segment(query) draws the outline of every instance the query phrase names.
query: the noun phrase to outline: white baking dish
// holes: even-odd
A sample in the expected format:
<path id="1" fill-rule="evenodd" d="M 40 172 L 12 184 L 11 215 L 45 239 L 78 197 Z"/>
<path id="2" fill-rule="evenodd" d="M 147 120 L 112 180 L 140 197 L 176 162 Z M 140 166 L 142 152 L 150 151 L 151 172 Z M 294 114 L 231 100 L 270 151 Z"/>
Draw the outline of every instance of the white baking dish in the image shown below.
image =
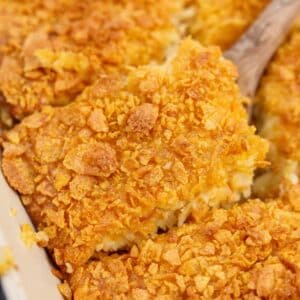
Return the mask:
<path id="1" fill-rule="evenodd" d="M 1 283 L 5 296 L 7 300 L 61 300 L 62 297 L 58 291 L 57 286 L 59 282 L 57 278 L 55 278 L 51 272 L 52 267 L 44 250 L 36 246 L 29 248 L 26 247 L 20 237 L 20 225 L 27 223 L 31 224 L 30 220 L 17 194 L 11 190 L 0 172 L 1 207 L 0 212 L 0 246 L 8 246 L 11 248 L 17 268 L 9 272 L 1 278 Z M 16 217 L 10 214 L 11 209 L 16 209 Z"/>

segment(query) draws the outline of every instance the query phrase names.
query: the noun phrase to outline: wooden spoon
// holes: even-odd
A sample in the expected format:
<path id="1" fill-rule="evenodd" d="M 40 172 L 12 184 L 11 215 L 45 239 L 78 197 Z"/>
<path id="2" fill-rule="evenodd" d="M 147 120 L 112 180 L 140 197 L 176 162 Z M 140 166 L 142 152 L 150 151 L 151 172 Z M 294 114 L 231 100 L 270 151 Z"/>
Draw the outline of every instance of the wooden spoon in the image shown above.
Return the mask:
<path id="1" fill-rule="evenodd" d="M 239 73 L 238 83 L 243 94 L 251 98 L 254 96 L 260 79 L 268 63 L 277 49 L 284 40 L 290 28 L 296 17 L 300 15 L 300 0 L 273 0 L 245 34 L 240 39 L 232 48 L 225 52 L 224 56 L 234 62 L 238 69 Z"/>

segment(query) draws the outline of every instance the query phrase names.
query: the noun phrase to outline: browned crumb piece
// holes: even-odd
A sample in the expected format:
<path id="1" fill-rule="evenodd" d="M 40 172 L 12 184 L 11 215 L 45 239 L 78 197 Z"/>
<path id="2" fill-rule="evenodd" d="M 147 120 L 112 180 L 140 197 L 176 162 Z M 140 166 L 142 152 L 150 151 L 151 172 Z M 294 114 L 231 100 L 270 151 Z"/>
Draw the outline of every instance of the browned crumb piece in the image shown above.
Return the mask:
<path id="1" fill-rule="evenodd" d="M 68 283 L 64 281 L 64 282 L 58 285 L 58 288 L 61 294 L 67 299 L 71 299 L 72 297 L 72 292 Z"/>
<path id="2" fill-rule="evenodd" d="M 181 0 L 172 1 L 166 0 L 157 1 L 153 0 L 142 1 L 138 0 L 129 1 L 125 0 L 118 1 L 110 0 L 88 0 L 84 1 L 72 0 L 27 0 L 23 1 L 11 0 L 0 0 L 0 89 L 4 96 L 4 100 L 14 117 L 20 118 L 47 104 L 60 105 L 68 103 L 88 85 L 96 79 L 99 73 L 127 72 L 128 66 L 142 65 L 154 61 L 164 61 L 168 48 L 179 40 L 179 31 L 173 22 L 173 18 L 179 13 L 182 6 Z M 0 113 L 0 117 L 7 123 L 7 110 L 3 108 Z"/>
<path id="3" fill-rule="evenodd" d="M 8 247 L 0 247 L 0 277 L 4 275 L 12 269 L 15 268 L 14 258 L 13 257 L 11 249 Z"/>
<path id="4" fill-rule="evenodd" d="M 255 185 L 255 190 L 256 194 L 262 197 L 279 196 L 292 203 L 294 209 L 300 211 L 300 185 L 299 180 L 300 170 L 299 166 L 300 162 L 300 133 L 299 129 L 300 125 L 300 79 L 299 75 L 300 69 L 300 24 L 298 20 L 287 39 L 278 51 L 270 65 L 262 81 L 257 97 L 258 115 L 257 113 L 259 133 L 270 142 L 270 151 L 268 157 L 272 164 L 270 170 L 258 178 Z"/>
<path id="5" fill-rule="evenodd" d="M 199 0 L 186 0 L 194 8 L 195 14 L 188 32 L 196 39 L 205 45 L 218 45 L 224 50 L 229 48 L 236 41 L 240 38 L 240 37 L 270 1 L 271 0 L 205 0 L 207 1 Z"/>
<path id="6" fill-rule="evenodd" d="M 250 300 L 267 299 L 300 299 L 300 215 L 289 211 L 281 204 L 280 200 L 266 204 L 258 200 L 250 200 L 249 202 L 228 210 L 218 209 L 209 211 L 204 217 L 199 224 L 187 224 L 178 229 L 172 229 L 169 233 L 141 242 L 138 246 L 134 246 L 129 254 L 107 256 L 103 254 L 99 260 L 90 262 L 86 265 L 77 269 L 68 279 L 75 300 L 116 299 L 218 299 L 246 299 Z"/>
<path id="7" fill-rule="evenodd" d="M 242 106 L 242 97 L 235 82 L 236 71 L 232 64 L 222 58 L 218 48 L 205 48 L 189 39 L 183 42 L 174 59 L 166 66 L 150 66 L 133 69 L 126 80 L 118 82 L 103 78 L 94 86 L 85 91 L 80 100 L 62 108 L 47 108 L 24 119 L 22 123 L 4 134 L 3 171 L 8 181 L 22 196 L 22 200 L 38 229 L 43 230 L 49 238 L 48 246 L 57 264 L 71 270 L 72 266 L 84 264 L 96 251 L 113 251 L 127 246 L 156 232 L 157 228 L 165 228 L 177 223 L 181 225 L 192 210 L 200 207 L 205 203 L 213 207 L 232 204 L 240 199 L 242 195 L 248 196 L 255 169 L 263 164 L 267 146 L 263 140 L 254 134 L 256 128 L 248 126 L 246 113 Z"/>

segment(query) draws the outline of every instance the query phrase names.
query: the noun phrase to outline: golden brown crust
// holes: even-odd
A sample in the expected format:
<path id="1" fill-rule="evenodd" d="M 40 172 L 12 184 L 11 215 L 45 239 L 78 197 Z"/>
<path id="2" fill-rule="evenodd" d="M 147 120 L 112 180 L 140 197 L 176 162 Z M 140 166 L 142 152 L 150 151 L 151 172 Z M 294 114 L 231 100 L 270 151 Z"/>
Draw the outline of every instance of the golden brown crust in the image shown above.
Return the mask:
<path id="1" fill-rule="evenodd" d="M 4 96 L 1 102 L 1 119 L 7 125 L 13 125 L 8 113 L 19 119 L 39 109 L 44 105 L 64 105 L 70 102 L 103 73 L 128 73 L 128 67 L 146 64 L 154 61 L 162 62 L 178 42 L 182 34 L 190 35 L 205 45 L 217 45 L 224 49 L 229 47 L 246 29 L 269 0 L 260 1 L 254 0 L 241 2 L 234 0 L 219 1 L 178 0 L 174 1 L 164 0 L 158 2 L 153 0 L 137 1 L 92 1 L 32 0 L 34 1 L 0 0 L 0 89 Z"/>
<path id="2" fill-rule="evenodd" d="M 156 232 L 158 227 L 165 228 L 177 222 L 182 224 L 191 211 L 206 202 L 211 206 L 229 205 L 239 200 L 242 194 L 247 195 L 249 191 L 254 171 L 263 162 L 267 147 L 266 143 L 254 134 L 255 129 L 247 124 L 247 117 L 242 105 L 242 98 L 235 83 L 236 71 L 232 64 L 222 58 L 219 50 L 215 48 L 205 48 L 189 39 L 183 42 L 174 60 L 165 66 L 148 66 L 132 70 L 127 79 L 122 78 L 120 82 L 103 79 L 85 91 L 76 102 L 62 108 L 47 108 L 24 119 L 22 123 L 4 134 L 3 171 L 8 180 L 22 195 L 23 201 L 37 226 L 49 236 L 49 247 L 58 265 L 69 263 L 80 265 L 92 256 L 96 249 L 113 250 L 131 244 Z"/>
<path id="3" fill-rule="evenodd" d="M 0 0 L 0 88 L 14 117 L 20 118 L 39 109 L 43 105 L 60 105 L 68 103 L 87 86 L 96 80 L 97 76 L 103 72 L 113 73 L 118 72 L 127 73 L 128 66 L 142 65 L 155 61 L 159 62 L 165 59 L 167 49 L 179 40 L 179 31 L 173 23 L 173 18 L 182 8 L 181 0 L 173 1 L 163 0 L 158 2 L 151 0 L 139 1 L 89 0 L 85 1 L 69 0 L 34 0 L 30 1 Z"/>
<path id="4" fill-rule="evenodd" d="M 94 299 L 247 299 L 298 299 L 300 295 L 300 268 L 300 237 L 299 233 L 300 215 L 289 211 L 289 207 L 284 207 L 279 199 L 266 204 L 258 200 L 251 200 L 245 204 L 226 210 L 218 209 L 208 211 L 199 224 L 188 224 L 152 239 L 142 241 L 139 245 L 132 248 L 129 254 L 100 255 L 99 259 L 75 270 L 68 281 L 75 300 Z"/>

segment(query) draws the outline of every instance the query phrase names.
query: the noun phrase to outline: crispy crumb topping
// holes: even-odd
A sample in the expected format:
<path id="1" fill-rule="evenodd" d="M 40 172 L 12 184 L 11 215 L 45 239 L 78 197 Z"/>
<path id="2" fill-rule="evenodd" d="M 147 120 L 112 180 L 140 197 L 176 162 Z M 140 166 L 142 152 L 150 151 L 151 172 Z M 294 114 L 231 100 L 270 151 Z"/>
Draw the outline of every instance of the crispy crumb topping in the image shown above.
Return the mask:
<path id="1" fill-rule="evenodd" d="M 22 1 L 0 0 L 0 34 L 1 38 L 0 47 L 1 60 L 0 69 L 0 89 L 5 97 L 3 102 L 7 104 L 11 114 L 16 118 L 20 118 L 37 110 L 44 105 L 63 105 L 71 101 L 103 73 L 127 73 L 128 67 L 146 64 L 154 61 L 159 62 L 164 60 L 169 47 L 178 42 L 180 35 L 179 29 L 173 24 L 173 19 L 183 7 L 183 1 L 179 0 L 173 1 L 163 0 L 159 2 L 151 0 L 143 1 L 118 1 L 110 0 L 106 1 L 96 0 L 79 1 L 73 0 L 42 0 Z"/>
<path id="2" fill-rule="evenodd" d="M 224 51 L 234 44 L 240 37 L 256 18 L 270 1 L 271 0 L 248 0 L 244 1 L 236 0 L 212 0 L 208 1 L 196 0 L 187 0 L 188 4 L 194 9 L 194 16 L 190 24 L 188 32 L 196 39 L 205 45 L 219 45 Z"/>
<path id="3" fill-rule="evenodd" d="M 154 126 L 158 117 L 158 108 L 154 105 L 149 103 L 145 103 L 141 105 L 134 108 L 129 114 L 128 120 L 127 121 L 128 129 L 131 131 L 136 133 L 149 134 L 149 132 Z"/>
<path id="4" fill-rule="evenodd" d="M 300 139 L 299 129 L 300 123 L 300 93 L 299 89 L 300 79 L 298 75 L 300 68 L 300 24 L 298 19 L 285 42 L 278 50 L 265 75 L 262 80 L 260 88 L 258 92 L 256 101 L 257 109 L 257 124 L 260 135 L 266 138 L 270 143 L 270 150 L 268 157 L 272 164 L 268 172 L 259 177 L 255 185 L 255 190 L 256 194 L 262 197 L 274 196 L 275 197 L 279 196 L 292 203 L 295 210 L 299 211 L 299 187 Z"/>
<path id="5" fill-rule="evenodd" d="M 121 255 L 116 254 L 109 256 L 105 254 L 100 255 L 98 260 L 91 261 L 86 265 L 75 270 L 68 280 L 75 300 L 92 299 L 244 299 L 297 299 L 300 295 L 299 284 L 300 240 L 299 229 L 300 215 L 291 211 L 278 200 L 266 204 L 258 200 L 251 200 L 246 203 L 227 210 L 219 209 L 209 210 L 198 224 L 187 224 L 151 239 L 145 240 L 132 248 L 130 253 Z"/>
<path id="6" fill-rule="evenodd" d="M 247 117 L 242 105 L 242 97 L 235 82 L 237 74 L 232 64 L 222 58 L 218 48 L 204 48 L 194 41 L 188 39 L 183 41 L 176 55 L 169 64 L 162 66 L 147 66 L 133 69 L 126 79 L 107 80 L 102 78 L 80 96 L 76 102 L 62 108 L 47 108 L 26 118 L 12 130 L 4 133 L 3 171 L 10 184 L 22 195 L 22 200 L 39 230 L 43 230 L 49 238 L 48 246 L 58 265 L 64 267 L 66 262 L 76 267 L 86 262 L 97 250 L 114 251 L 129 245 L 156 232 L 157 228 L 166 228 L 178 222 L 182 224 L 192 211 L 205 203 L 213 207 L 232 204 L 249 192 L 254 170 L 263 163 L 267 147 L 266 143 L 254 134 L 255 129 L 247 124 Z M 176 254 L 171 252 L 166 259 L 172 259 Z M 98 126 L 107 130 L 96 130 Z"/>

